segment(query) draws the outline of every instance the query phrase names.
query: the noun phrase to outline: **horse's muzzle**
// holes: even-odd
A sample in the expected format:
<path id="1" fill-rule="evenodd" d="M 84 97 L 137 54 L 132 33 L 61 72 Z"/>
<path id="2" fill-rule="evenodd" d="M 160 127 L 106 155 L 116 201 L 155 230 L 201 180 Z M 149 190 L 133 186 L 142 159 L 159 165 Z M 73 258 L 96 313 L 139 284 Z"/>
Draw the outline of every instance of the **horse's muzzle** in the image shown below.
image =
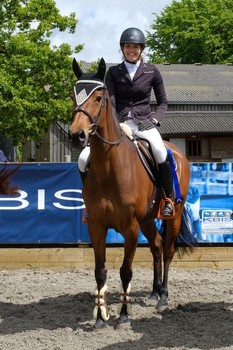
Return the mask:
<path id="1" fill-rule="evenodd" d="M 87 143 L 87 138 L 84 131 L 80 129 L 78 132 L 74 133 L 72 133 L 69 129 L 68 136 L 71 141 L 73 147 L 76 148 L 82 148 L 86 147 Z"/>

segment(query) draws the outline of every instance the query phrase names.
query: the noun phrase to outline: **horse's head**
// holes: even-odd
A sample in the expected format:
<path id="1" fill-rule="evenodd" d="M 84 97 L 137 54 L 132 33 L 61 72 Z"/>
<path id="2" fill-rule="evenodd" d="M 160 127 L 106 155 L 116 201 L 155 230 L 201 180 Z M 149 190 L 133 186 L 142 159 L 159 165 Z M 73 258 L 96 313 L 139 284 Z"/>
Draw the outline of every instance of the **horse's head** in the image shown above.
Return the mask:
<path id="1" fill-rule="evenodd" d="M 83 73 L 76 60 L 73 60 L 73 70 L 75 74 L 78 79 L 74 87 L 73 106 L 73 112 L 72 121 L 69 132 L 70 137 L 72 141 L 73 146 L 79 148 L 85 147 L 88 143 L 89 135 L 94 133 L 98 125 L 99 120 L 100 116 L 105 104 L 106 97 L 104 93 L 106 89 L 104 82 L 104 78 L 106 70 L 106 65 L 103 57 L 100 61 L 97 72 L 95 73 Z"/>

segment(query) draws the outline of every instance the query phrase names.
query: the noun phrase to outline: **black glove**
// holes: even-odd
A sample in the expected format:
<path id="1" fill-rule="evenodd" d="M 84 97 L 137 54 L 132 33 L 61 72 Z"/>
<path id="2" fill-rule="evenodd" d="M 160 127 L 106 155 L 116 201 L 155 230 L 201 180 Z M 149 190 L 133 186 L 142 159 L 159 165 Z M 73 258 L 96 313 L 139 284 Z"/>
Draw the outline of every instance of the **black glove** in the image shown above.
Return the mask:
<path id="1" fill-rule="evenodd" d="M 155 124 L 150 120 L 146 120 L 143 122 L 139 123 L 138 128 L 139 131 L 143 131 L 153 129 L 151 128 L 155 128 Z"/>

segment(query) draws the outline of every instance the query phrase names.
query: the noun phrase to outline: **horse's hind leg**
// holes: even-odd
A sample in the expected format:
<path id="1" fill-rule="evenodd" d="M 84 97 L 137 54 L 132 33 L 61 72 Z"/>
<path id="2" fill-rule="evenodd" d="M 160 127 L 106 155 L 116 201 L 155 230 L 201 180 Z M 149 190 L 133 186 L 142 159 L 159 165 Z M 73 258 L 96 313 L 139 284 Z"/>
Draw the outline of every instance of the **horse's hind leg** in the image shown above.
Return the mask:
<path id="1" fill-rule="evenodd" d="M 95 307 L 93 312 L 93 316 L 96 321 L 95 326 L 97 328 L 103 328 L 106 322 L 109 318 L 108 308 L 107 303 L 106 297 L 107 287 L 106 283 L 107 275 L 107 271 L 105 267 L 106 255 L 106 245 L 105 241 L 107 232 L 104 230 L 97 229 L 95 226 L 92 230 L 92 227 L 89 223 L 88 227 L 94 251 L 95 257 L 95 277 L 97 285 L 97 288 L 95 292 Z"/>
<path id="2" fill-rule="evenodd" d="M 152 292 L 150 296 L 150 299 L 159 300 L 160 292 L 161 294 L 162 282 L 162 239 L 161 235 L 157 229 L 154 220 L 151 220 L 151 221 L 144 224 L 140 226 L 142 232 L 147 239 L 149 243 L 151 254 L 152 252 L 153 260 L 153 270 L 154 274 L 153 279 L 153 287 Z"/>
<path id="3" fill-rule="evenodd" d="M 131 325 L 129 317 L 131 313 L 131 307 L 129 294 L 130 292 L 130 282 L 132 278 L 132 264 L 136 249 L 137 245 L 138 237 L 138 228 L 125 235 L 124 256 L 123 264 L 120 269 L 120 276 L 122 284 L 121 301 L 118 307 L 118 312 L 120 316 L 119 317 L 117 323 L 116 328 L 123 326 L 127 326 Z"/>
<path id="4" fill-rule="evenodd" d="M 177 215 L 175 219 L 166 221 L 166 238 L 165 243 L 163 249 L 163 258 L 164 266 L 163 279 L 162 286 L 160 292 L 160 299 L 157 305 L 157 309 L 159 313 L 163 313 L 169 310 L 168 301 L 167 302 L 168 296 L 168 286 L 169 268 L 173 258 L 175 251 L 175 242 L 178 235 L 179 235 L 181 222 L 181 215 Z"/>

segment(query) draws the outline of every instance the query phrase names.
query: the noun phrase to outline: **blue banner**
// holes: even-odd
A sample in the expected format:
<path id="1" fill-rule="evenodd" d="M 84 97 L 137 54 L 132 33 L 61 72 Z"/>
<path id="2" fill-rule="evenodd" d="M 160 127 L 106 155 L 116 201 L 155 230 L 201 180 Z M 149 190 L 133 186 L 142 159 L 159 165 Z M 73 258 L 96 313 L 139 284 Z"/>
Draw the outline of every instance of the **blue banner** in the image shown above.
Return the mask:
<path id="1" fill-rule="evenodd" d="M 13 176 L 13 184 L 20 186 L 20 194 L 14 197 L 0 196 L 0 243 L 7 243 L 18 244 L 27 243 L 31 244 L 38 243 L 66 243 L 70 244 L 77 243 L 90 243 L 87 225 L 82 223 L 82 217 L 85 206 L 82 197 L 82 187 L 76 163 L 32 163 L 23 165 Z M 195 232 L 199 242 L 229 243 L 233 241 L 233 163 L 191 163 L 191 177 L 188 196 L 185 205 L 188 212 Z M 108 229 L 107 243 L 123 243 L 124 239 L 121 234 L 112 229 Z M 147 243 L 145 238 L 140 231 L 139 243 Z M 159 229 L 161 222 L 156 220 Z M 5 165 L 0 164 L 0 169 Z"/>
<path id="2" fill-rule="evenodd" d="M 85 241 L 89 241 L 87 225 L 83 225 L 81 219 L 84 206 L 81 191 L 82 188 L 76 163 L 41 163 L 39 164 L 32 163 L 23 165 L 13 176 L 13 183 L 20 186 L 20 195 L 12 197 L 0 196 L 0 243 L 73 243 Z"/>

